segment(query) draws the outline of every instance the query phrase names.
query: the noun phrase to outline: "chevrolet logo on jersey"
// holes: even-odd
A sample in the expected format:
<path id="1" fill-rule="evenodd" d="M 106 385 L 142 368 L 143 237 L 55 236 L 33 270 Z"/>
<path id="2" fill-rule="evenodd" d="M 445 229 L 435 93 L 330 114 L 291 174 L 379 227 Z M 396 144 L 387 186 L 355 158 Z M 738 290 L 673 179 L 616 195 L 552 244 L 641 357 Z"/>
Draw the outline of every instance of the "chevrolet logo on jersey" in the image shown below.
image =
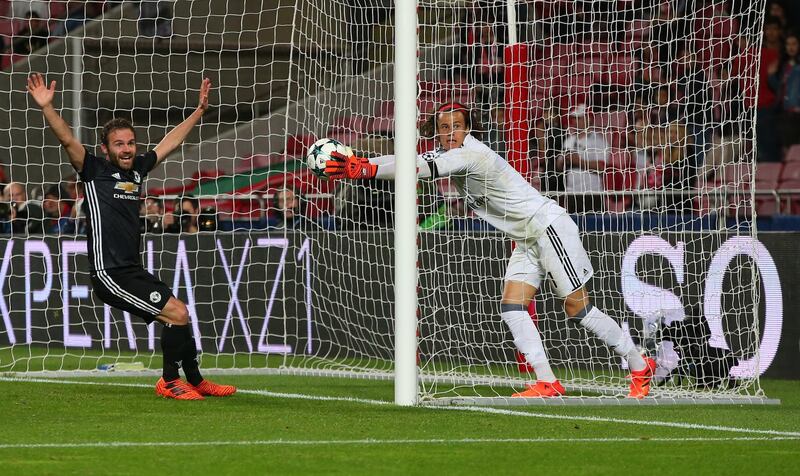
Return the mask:
<path id="1" fill-rule="evenodd" d="M 123 191 L 126 193 L 133 193 L 138 194 L 139 190 L 139 185 L 135 184 L 131 182 L 117 182 L 114 188 L 117 190 Z"/>

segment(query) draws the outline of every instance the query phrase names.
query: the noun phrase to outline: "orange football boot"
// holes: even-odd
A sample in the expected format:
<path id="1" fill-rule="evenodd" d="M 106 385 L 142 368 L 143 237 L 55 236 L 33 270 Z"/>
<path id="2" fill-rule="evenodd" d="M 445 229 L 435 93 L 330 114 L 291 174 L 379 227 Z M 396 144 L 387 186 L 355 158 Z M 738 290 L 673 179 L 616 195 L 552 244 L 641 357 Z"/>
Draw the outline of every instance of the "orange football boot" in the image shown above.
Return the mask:
<path id="1" fill-rule="evenodd" d="M 538 381 L 534 384 L 527 385 L 527 389 L 521 392 L 515 393 L 511 397 L 556 397 L 564 395 L 566 389 L 557 381 L 550 383 L 548 382 Z"/>
<path id="2" fill-rule="evenodd" d="M 236 387 L 229 385 L 220 385 L 204 379 L 201 383 L 192 387 L 201 395 L 208 396 L 223 397 L 231 395 L 237 391 Z"/>
<path id="3" fill-rule="evenodd" d="M 194 387 L 181 379 L 177 379 L 166 382 L 163 377 L 158 380 L 155 388 L 156 394 L 166 398 L 170 398 L 180 400 L 203 400 L 204 398 L 201 394 L 196 391 Z"/>
<path id="4" fill-rule="evenodd" d="M 628 395 L 628 398 L 642 399 L 649 394 L 650 386 L 651 381 L 656 369 L 656 363 L 651 357 L 644 357 L 646 367 L 640 371 L 631 371 L 630 378 L 631 378 L 630 391 Z"/>

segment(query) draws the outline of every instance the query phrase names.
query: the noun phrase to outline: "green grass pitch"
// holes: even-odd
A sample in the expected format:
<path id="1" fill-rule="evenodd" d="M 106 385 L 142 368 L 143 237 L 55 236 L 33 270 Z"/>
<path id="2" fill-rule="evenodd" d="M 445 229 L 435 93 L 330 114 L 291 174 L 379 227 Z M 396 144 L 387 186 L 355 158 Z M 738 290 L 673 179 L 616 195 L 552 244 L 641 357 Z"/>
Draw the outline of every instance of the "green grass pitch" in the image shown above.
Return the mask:
<path id="1" fill-rule="evenodd" d="M 154 377 L 128 377 L 68 378 L 19 381 L 0 378 L 0 474 L 538 474 L 798 474 L 800 466 L 800 381 L 764 381 L 767 396 L 783 400 L 781 406 L 550 407 L 494 408 L 487 411 L 394 407 L 392 382 L 260 375 L 220 375 L 214 380 L 238 385 L 242 391 L 233 397 L 181 403 L 156 397 L 153 391 Z"/>

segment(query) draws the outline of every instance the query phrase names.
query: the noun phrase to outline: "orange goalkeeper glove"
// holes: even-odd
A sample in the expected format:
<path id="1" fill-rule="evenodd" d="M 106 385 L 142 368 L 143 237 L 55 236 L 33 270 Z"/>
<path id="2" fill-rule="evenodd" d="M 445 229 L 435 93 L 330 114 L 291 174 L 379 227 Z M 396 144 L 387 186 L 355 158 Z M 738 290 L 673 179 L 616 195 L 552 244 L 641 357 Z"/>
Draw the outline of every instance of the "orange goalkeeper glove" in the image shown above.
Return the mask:
<path id="1" fill-rule="evenodd" d="M 332 159 L 327 161 L 325 167 L 325 174 L 331 179 L 340 179 L 344 178 L 353 179 L 370 179 L 374 178 L 377 172 L 377 165 L 369 163 L 368 159 L 354 156 L 346 156 L 334 151 L 331 155 Z"/>

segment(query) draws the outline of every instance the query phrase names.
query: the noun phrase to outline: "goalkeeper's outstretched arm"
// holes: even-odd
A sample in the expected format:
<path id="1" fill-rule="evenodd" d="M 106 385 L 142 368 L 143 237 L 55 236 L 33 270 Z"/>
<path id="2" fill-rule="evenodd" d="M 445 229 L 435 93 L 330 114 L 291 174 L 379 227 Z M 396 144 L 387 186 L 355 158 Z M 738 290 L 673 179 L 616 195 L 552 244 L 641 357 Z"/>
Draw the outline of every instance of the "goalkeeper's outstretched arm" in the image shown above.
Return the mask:
<path id="1" fill-rule="evenodd" d="M 346 157 L 334 152 L 333 159 L 326 162 L 325 172 L 332 179 L 346 178 L 351 179 L 377 179 L 394 180 L 396 171 L 396 156 L 388 155 L 368 159 L 355 156 Z M 417 156 L 417 168 L 418 178 L 435 178 L 443 177 L 466 170 L 469 166 L 469 162 L 475 153 L 467 150 L 460 149 L 444 152 L 432 157 L 431 154 L 422 154 Z"/>
<path id="2" fill-rule="evenodd" d="M 391 155 L 382 156 L 369 159 L 355 156 L 355 155 L 347 157 L 335 152 L 332 155 L 333 159 L 326 162 L 325 173 L 332 179 L 382 179 L 391 180 L 395 178 L 395 156 Z M 420 156 L 417 160 L 418 173 L 418 177 L 427 177 L 431 175 L 429 166 Z"/>
<path id="3" fill-rule="evenodd" d="M 37 73 L 31 75 L 27 81 L 27 89 L 30 95 L 41 109 L 45 118 L 51 129 L 67 152 L 71 164 L 76 171 L 81 172 L 83 168 L 85 152 L 83 147 L 74 136 L 70 126 L 60 115 L 55 109 L 52 103 L 55 93 L 56 81 L 51 81 L 49 88 L 46 84 L 41 74 Z"/>

